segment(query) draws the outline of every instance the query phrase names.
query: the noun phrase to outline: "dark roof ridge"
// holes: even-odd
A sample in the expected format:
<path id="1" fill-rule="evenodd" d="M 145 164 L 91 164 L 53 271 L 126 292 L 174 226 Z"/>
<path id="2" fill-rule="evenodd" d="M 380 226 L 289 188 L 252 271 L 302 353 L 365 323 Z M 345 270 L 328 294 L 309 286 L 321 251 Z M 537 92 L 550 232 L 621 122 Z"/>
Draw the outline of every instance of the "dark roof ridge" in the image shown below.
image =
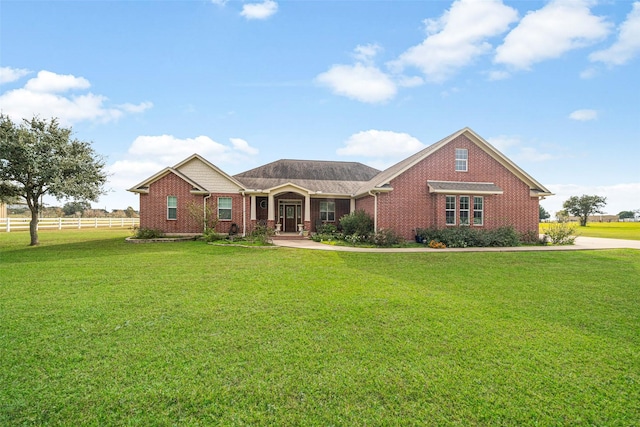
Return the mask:
<path id="1" fill-rule="evenodd" d="M 303 179 L 335 181 L 368 181 L 380 172 L 379 170 L 359 162 L 352 162 L 325 160 L 309 160 L 281 159 L 234 175 L 235 179 L 248 178 L 273 178 L 296 179 Z"/>

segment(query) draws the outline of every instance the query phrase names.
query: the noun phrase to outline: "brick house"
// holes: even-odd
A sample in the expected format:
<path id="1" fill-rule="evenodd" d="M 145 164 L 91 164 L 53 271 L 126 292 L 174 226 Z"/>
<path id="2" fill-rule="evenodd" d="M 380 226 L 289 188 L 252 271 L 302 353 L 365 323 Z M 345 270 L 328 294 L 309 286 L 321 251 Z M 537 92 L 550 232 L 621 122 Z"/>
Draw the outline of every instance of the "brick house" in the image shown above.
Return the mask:
<path id="1" fill-rule="evenodd" d="M 415 228 L 467 226 L 490 229 L 510 225 L 520 232 L 537 232 L 539 219 L 539 200 L 552 193 L 469 128 L 464 128 L 383 171 L 355 162 L 280 160 L 231 176 L 196 153 L 174 166 L 166 168 L 128 190 L 140 194 L 140 227 L 162 229 L 165 233 L 201 233 L 202 225 L 189 213 L 194 207 L 207 206 L 219 219 L 216 230 L 221 233 L 236 231 L 240 234 L 248 234 L 258 223 L 275 228 L 284 233 L 296 233 L 303 229 L 313 232 L 322 222 L 337 223 L 342 216 L 360 208 L 372 216 L 376 230 L 392 229 L 407 239 L 413 238 Z"/>

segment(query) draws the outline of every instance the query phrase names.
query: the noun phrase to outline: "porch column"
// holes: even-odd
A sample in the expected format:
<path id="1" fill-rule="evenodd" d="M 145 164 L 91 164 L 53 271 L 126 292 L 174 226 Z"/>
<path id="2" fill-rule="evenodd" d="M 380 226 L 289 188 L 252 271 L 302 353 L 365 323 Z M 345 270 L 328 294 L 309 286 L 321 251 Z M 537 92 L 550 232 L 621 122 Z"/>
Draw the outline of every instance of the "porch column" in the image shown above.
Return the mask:
<path id="1" fill-rule="evenodd" d="M 250 220 L 256 220 L 257 217 L 256 212 L 256 197 L 255 195 L 251 195 L 250 198 Z"/>
<path id="2" fill-rule="evenodd" d="M 351 213 L 355 212 L 356 208 L 356 202 L 355 198 L 352 197 L 350 200 L 350 213 Z"/>
<path id="3" fill-rule="evenodd" d="M 274 205 L 275 203 L 274 195 L 270 193 L 269 192 L 268 199 L 268 220 L 273 221 L 275 221 L 275 210 L 276 210 Z"/>
<path id="4" fill-rule="evenodd" d="M 311 216 L 310 211 L 310 196 L 307 192 L 307 194 L 305 194 L 305 201 L 304 220 L 305 222 L 309 222 L 311 221 L 310 218 Z"/>

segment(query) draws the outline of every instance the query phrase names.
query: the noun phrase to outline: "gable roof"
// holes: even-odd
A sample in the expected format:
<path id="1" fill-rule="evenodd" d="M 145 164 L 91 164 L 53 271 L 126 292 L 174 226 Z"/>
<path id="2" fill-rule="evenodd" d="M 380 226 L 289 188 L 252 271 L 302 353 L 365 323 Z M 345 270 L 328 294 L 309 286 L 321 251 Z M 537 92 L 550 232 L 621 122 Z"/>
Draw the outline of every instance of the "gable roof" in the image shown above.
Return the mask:
<path id="1" fill-rule="evenodd" d="M 461 135 L 465 136 L 480 148 L 510 171 L 526 184 L 530 187 L 532 193 L 541 196 L 552 195 L 552 193 L 509 159 L 489 143 L 469 128 L 465 127 L 392 166 L 377 175 L 357 190 L 355 196 L 363 195 L 373 191 L 384 191 L 390 189 L 390 184 L 392 180 L 449 143 Z"/>
<path id="2" fill-rule="evenodd" d="M 183 174 L 178 170 L 171 167 L 167 167 L 154 175 L 129 189 L 127 191 L 144 194 L 149 192 L 149 185 L 171 173 L 175 174 L 177 176 L 192 186 L 191 192 L 205 194 L 209 192 L 201 185 L 197 183 L 187 176 Z"/>
<path id="3" fill-rule="evenodd" d="M 202 162 L 202 164 L 216 172 L 216 173 L 229 181 L 240 189 L 243 188 L 243 185 L 198 154 L 193 154 L 172 167 L 167 167 L 138 184 L 127 190 L 136 193 L 148 193 L 148 187 L 154 182 L 162 178 L 168 174 L 173 173 L 194 187 L 191 191 L 193 193 L 206 194 L 213 190 L 202 183 L 195 182 L 193 178 L 182 172 L 179 170 L 195 160 Z"/>

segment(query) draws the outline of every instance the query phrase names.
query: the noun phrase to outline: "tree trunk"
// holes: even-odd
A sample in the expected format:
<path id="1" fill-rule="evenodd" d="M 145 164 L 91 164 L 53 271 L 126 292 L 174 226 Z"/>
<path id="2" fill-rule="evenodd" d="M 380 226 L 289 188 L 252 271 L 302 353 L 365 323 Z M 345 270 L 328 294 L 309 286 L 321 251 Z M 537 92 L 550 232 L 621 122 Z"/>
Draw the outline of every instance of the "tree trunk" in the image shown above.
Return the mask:
<path id="1" fill-rule="evenodd" d="M 587 216 L 581 216 L 580 219 L 580 226 L 586 226 L 588 218 Z"/>
<path id="2" fill-rule="evenodd" d="M 31 212 L 30 230 L 30 234 L 31 240 L 30 246 L 35 246 L 39 245 L 38 230 L 38 224 L 39 220 L 38 215 L 39 213 L 37 209 L 33 209 Z"/>

